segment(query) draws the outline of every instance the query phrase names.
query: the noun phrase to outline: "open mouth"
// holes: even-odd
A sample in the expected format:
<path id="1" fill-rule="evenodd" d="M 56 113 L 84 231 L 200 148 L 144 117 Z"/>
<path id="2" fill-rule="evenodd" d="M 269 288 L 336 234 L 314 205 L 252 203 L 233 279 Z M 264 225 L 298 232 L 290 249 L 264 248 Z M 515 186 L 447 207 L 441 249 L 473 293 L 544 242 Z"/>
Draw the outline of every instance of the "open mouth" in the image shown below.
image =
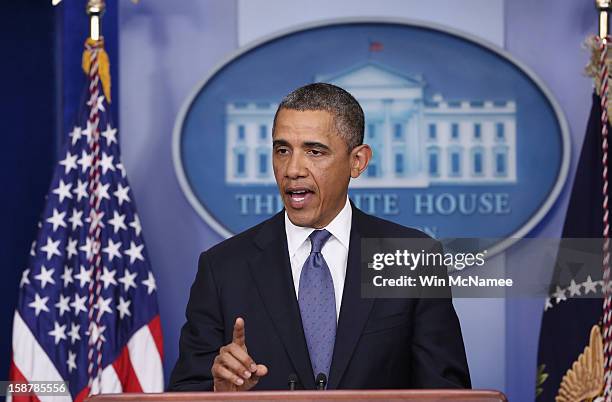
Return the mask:
<path id="1" fill-rule="evenodd" d="M 292 188 L 285 191 L 286 195 L 287 194 L 289 199 L 289 203 L 292 208 L 299 209 L 304 207 L 307 203 L 311 197 L 313 193 L 312 191 L 306 188 Z"/>

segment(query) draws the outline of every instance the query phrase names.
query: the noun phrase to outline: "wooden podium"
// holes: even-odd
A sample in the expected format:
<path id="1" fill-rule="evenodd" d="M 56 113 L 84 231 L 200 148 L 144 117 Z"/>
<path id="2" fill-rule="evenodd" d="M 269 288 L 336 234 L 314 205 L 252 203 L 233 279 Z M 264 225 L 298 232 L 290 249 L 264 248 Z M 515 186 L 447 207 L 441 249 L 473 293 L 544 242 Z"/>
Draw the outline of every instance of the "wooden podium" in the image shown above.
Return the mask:
<path id="1" fill-rule="evenodd" d="M 123 394 L 107 394 L 90 397 L 85 401 L 96 402 L 133 402 L 137 401 L 150 402 L 221 401 L 219 402 L 242 401 L 297 401 L 301 402 L 322 401 L 381 402 L 393 401 L 426 402 L 508 402 L 503 392 L 484 390 L 332 390 L 330 391 L 258 391 L 230 393 L 226 392 L 215 393 L 211 392 L 195 392 L 144 394 L 129 393 Z"/>

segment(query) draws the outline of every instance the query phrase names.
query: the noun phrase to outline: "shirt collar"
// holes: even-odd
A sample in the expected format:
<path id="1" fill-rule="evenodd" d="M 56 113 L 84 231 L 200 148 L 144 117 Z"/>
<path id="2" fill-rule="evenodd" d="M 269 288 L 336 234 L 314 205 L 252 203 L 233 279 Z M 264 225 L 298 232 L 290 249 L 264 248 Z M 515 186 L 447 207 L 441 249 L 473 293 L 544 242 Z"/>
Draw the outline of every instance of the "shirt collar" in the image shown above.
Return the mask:
<path id="1" fill-rule="evenodd" d="M 347 250 L 349 249 L 351 225 L 352 221 L 352 209 L 348 197 L 347 198 L 345 205 L 341 211 L 336 216 L 327 226 L 323 228 L 329 231 Z M 306 240 L 315 229 L 308 227 L 302 227 L 294 225 L 290 220 L 286 211 L 285 212 L 285 225 L 289 256 L 292 257 L 298 249 Z"/>

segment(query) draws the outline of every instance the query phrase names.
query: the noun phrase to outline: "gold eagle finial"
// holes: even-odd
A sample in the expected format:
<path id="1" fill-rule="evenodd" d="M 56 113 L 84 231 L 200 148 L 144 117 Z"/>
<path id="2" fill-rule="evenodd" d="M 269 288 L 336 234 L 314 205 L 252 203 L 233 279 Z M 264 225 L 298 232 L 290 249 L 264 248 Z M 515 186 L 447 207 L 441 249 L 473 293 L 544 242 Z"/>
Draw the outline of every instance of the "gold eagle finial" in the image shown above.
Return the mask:
<path id="1" fill-rule="evenodd" d="M 604 386 L 604 364 L 603 341 L 599 326 L 595 325 L 591 328 L 589 344 L 580 355 L 563 377 L 558 393 L 555 399 L 556 402 L 580 402 L 586 400 L 591 400 L 601 394 Z"/>

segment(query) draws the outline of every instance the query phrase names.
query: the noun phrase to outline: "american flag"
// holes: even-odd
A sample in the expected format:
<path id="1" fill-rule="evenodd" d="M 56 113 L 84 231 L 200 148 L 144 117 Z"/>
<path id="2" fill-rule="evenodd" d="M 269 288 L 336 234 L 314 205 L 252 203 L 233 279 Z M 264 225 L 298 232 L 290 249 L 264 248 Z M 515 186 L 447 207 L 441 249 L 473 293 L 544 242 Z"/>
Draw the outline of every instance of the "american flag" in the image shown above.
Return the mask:
<path id="1" fill-rule="evenodd" d="M 370 41 L 369 46 L 369 51 L 372 52 L 379 52 L 383 50 L 384 46 L 382 42 L 376 41 Z"/>
<path id="2" fill-rule="evenodd" d="M 102 87 L 99 61 L 106 58 L 102 41 L 87 40 L 86 50 L 90 62 L 88 76 L 89 82 L 83 116 L 70 133 L 55 170 L 36 240 L 32 244 L 29 263 L 22 273 L 18 304 L 14 316 L 10 379 L 21 381 L 69 381 L 70 396 L 64 400 L 82 400 L 90 394 L 129 392 L 161 392 L 163 388 L 162 355 L 162 336 L 158 310 L 156 284 L 145 248 L 140 221 L 135 209 L 133 198 L 120 157 L 117 130 L 112 121 Z"/>

